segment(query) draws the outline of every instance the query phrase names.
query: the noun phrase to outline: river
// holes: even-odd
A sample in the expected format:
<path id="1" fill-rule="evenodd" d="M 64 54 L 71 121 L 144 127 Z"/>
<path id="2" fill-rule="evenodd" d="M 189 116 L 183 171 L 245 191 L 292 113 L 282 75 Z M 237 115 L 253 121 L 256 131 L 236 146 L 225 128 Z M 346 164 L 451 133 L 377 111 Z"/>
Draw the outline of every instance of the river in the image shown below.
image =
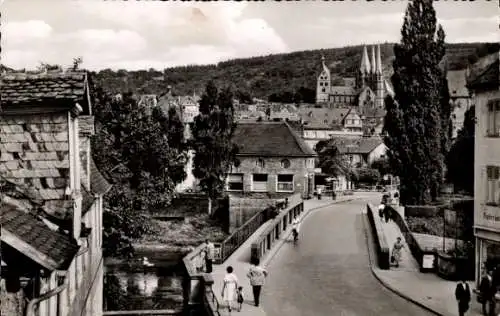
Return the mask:
<path id="1" fill-rule="evenodd" d="M 182 263 L 182 254 L 174 253 L 162 253 L 155 251 L 154 253 L 150 252 L 137 253 L 135 257 L 129 260 L 124 261 L 108 260 L 105 264 L 105 283 L 112 283 L 117 287 L 119 286 L 120 290 L 115 289 L 111 290 L 105 287 L 107 292 L 113 292 L 113 294 L 104 292 L 105 310 L 135 310 L 158 309 L 181 309 L 183 304 L 182 279 L 183 270 Z M 142 258 L 147 257 L 146 265 Z"/>

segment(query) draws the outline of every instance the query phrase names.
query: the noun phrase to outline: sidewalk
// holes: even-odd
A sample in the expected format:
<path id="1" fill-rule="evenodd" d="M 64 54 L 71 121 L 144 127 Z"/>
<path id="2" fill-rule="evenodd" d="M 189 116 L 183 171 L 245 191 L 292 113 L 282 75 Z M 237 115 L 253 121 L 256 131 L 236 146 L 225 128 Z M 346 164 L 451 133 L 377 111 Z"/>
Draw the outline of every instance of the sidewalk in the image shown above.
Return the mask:
<path id="1" fill-rule="evenodd" d="M 232 266 L 239 281 L 239 285 L 243 287 L 243 294 L 245 302 L 243 304 L 241 313 L 233 309 L 231 315 L 250 316 L 265 316 L 266 314 L 262 308 L 254 306 L 253 295 L 252 290 L 246 275 L 250 266 L 249 262 L 250 260 L 251 245 L 270 224 L 269 220 L 261 226 L 222 264 L 213 266 L 213 271 L 212 275 L 214 280 L 213 290 L 219 302 L 223 302 L 221 294 L 222 288 L 222 282 L 228 266 Z M 301 220 L 305 218 L 311 211 L 333 204 L 350 201 L 360 197 L 356 195 L 342 196 L 335 200 L 328 198 L 324 198 L 321 200 L 313 199 L 304 201 L 304 211 L 301 216 Z M 261 265 L 265 267 L 279 250 L 291 233 L 291 225 L 286 231 L 282 233 L 280 240 L 273 247 L 261 260 Z M 225 310 L 220 310 L 220 315 L 230 315 L 225 307 Z"/>
<path id="2" fill-rule="evenodd" d="M 405 246 L 399 268 L 391 267 L 391 270 L 382 270 L 377 267 L 375 261 L 375 253 L 372 233 L 369 230 L 369 224 L 365 215 L 364 218 L 365 232 L 367 236 L 367 241 L 370 258 L 370 266 L 375 277 L 387 288 L 400 296 L 425 309 L 437 315 L 448 316 L 453 316 L 458 315 L 458 307 L 454 295 L 456 282 L 445 280 L 433 273 L 421 273 L 417 262 L 413 257 L 399 228 L 392 220 L 388 223 L 383 222 L 383 227 L 388 243 L 392 251 L 392 246 L 395 242 L 398 236 L 402 237 Z M 472 293 L 470 308 L 466 315 L 471 316 L 482 315 L 481 310 L 481 305 L 477 303 L 475 295 Z M 474 285 L 472 282 L 468 282 L 472 292 Z"/>

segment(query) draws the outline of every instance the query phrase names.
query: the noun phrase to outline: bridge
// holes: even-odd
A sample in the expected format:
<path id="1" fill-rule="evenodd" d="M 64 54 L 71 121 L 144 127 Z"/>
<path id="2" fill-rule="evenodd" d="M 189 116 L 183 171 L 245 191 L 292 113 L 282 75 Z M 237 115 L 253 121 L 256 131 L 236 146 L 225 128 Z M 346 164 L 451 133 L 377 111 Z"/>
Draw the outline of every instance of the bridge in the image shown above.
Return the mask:
<path id="1" fill-rule="evenodd" d="M 455 315 L 457 306 L 454 297 L 455 282 L 444 281 L 433 273 L 422 273 L 425 251 L 415 252 L 415 243 L 405 227 L 403 216 L 397 216 L 397 208 L 391 208 L 395 220 L 387 223 L 381 220 L 375 207 L 380 201 L 382 192 L 357 192 L 352 195 L 341 196 L 334 200 L 328 198 L 297 201 L 286 207 L 273 219 L 264 219 L 257 216 L 221 245 L 221 258 L 211 274 L 195 271 L 193 262 L 199 258 L 203 245 L 194 250 L 184 258 L 187 277 L 185 281 L 185 315 L 231 315 L 221 302 L 222 281 L 227 266 L 232 266 L 243 290 L 245 301 L 240 312 L 233 310 L 232 314 L 251 316 L 352 315 Z M 259 257 L 269 273 L 262 290 L 260 307 L 254 306 L 252 290 L 246 275 L 252 257 Z M 389 252 L 398 236 L 406 240 L 402 261 L 398 268 L 390 267 Z M 291 222 L 295 218 L 301 218 L 300 239 L 295 244 L 291 238 Z M 182 315 L 179 311 L 147 311 L 143 313 L 127 315 Z M 468 315 L 479 315 L 480 308 L 473 298 Z"/>

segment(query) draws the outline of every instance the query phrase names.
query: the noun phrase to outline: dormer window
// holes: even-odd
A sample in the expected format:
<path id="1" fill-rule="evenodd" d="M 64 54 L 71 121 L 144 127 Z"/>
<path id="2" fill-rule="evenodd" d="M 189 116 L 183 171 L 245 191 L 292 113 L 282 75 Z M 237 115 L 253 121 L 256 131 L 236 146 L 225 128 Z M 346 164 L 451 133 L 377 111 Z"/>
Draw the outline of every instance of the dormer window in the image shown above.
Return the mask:
<path id="1" fill-rule="evenodd" d="M 265 167 L 265 163 L 263 159 L 262 158 L 258 158 L 260 159 L 257 159 L 256 164 L 257 167 L 263 168 Z"/>

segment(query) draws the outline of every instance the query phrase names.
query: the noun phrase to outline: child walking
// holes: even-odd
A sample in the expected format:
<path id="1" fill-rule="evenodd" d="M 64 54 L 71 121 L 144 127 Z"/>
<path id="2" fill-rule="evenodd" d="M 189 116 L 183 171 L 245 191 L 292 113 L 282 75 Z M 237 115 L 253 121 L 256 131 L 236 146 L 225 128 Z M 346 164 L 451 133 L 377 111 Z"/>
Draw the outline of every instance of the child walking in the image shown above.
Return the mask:
<path id="1" fill-rule="evenodd" d="M 244 302 L 243 293 L 243 287 L 239 286 L 237 290 L 237 299 L 238 307 L 238 311 L 241 311 L 243 302 Z"/>

